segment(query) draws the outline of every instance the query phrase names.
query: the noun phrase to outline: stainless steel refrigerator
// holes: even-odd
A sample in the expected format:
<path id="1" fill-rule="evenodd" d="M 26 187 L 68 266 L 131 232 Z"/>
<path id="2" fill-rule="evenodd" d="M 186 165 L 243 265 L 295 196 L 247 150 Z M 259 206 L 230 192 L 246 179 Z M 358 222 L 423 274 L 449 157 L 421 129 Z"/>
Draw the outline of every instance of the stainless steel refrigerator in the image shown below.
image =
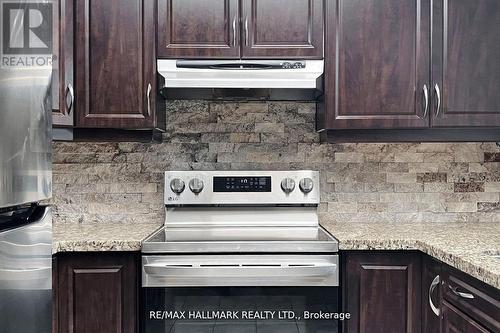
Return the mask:
<path id="1" fill-rule="evenodd" d="M 1 47 L 0 62 L 0 333 L 50 333 L 52 312 L 52 221 L 50 207 L 40 203 L 52 196 L 51 147 L 51 51 L 50 3 L 46 1 L 8 1 L 0 0 Z"/>

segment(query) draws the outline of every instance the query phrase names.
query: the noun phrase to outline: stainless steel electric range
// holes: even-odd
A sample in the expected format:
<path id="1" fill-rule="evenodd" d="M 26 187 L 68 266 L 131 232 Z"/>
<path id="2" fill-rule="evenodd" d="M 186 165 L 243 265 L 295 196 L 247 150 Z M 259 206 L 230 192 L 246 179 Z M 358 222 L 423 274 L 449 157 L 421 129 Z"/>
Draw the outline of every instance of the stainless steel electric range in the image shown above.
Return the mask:
<path id="1" fill-rule="evenodd" d="M 163 228 L 144 242 L 142 248 L 142 283 L 143 333 L 186 332 L 296 332 L 304 333 L 337 332 L 339 307 L 339 268 L 338 241 L 319 225 L 317 209 L 320 199 L 318 171 L 173 171 L 165 173 L 165 196 L 166 220 Z"/>

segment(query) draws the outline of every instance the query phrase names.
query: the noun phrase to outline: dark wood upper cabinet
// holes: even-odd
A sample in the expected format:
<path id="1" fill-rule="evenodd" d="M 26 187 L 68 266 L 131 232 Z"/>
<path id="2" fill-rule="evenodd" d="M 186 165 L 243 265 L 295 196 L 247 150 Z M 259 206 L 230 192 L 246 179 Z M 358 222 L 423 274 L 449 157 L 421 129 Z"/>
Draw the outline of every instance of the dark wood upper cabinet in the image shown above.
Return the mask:
<path id="1" fill-rule="evenodd" d="M 61 0 L 52 2 L 53 8 L 53 64 L 52 85 L 53 125 L 57 127 L 70 127 L 74 125 L 74 115 L 75 107 L 74 103 L 73 52 L 73 35 L 74 31 L 73 26 L 73 0 Z"/>
<path id="2" fill-rule="evenodd" d="M 242 58 L 299 58 L 303 59 L 312 58 L 323 59 L 323 29 L 324 23 L 323 4 L 324 0 L 242 0 Z"/>
<path id="3" fill-rule="evenodd" d="M 240 58 L 240 43 L 239 0 L 158 0 L 158 56 L 165 58 Z"/>
<path id="4" fill-rule="evenodd" d="M 421 258 L 418 252 L 377 252 L 351 251 L 345 255 L 346 263 L 344 267 L 346 276 L 344 283 L 344 310 L 351 313 L 351 320 L 345 322 L 345 332 L 398 333 L 420 332 L 421 316 Z"/>
<path id="5" fill-rule="evenodd" d="M 158 0 L 158 56 L 164 58 L 218 58 L 225 59 L 254 58 L 319 59 L 323 57 L 323 0 L 214 0 L 210 1 L 202 0 Z"/>
<path id="6" fill-rule="evenodd" d="M 318 129 L 360 130 L 399 129 L 429 129 L 428 133 L 433 133 L 431 127 L 453 129 L 468 127 L 469 132 L 463 134 L 475 140 L 481 140 L 479 129 L 473 134 L 474 128 L 489 127 L 489 133 L 483 132 L 485 139 L 498 138 L 493 129 L 500 126 L 500 49 L 498 34 L 500 27 L 500 3 L 495 0 L 462 1 L 458 0 L 416 0 L 412 1 L 384 0 L 326 0 L 325 61 L 325 95 L 318 108 Z M 443 132 L 442 139 L 458 138 L 453 132 Z M 412 138 L 401 134 L 401 138 Z"/>
<path id="7" fill-rule="evenodd" d="M 155 28 L 156 0 L 75 0 L 75 91 L 76 127 L 89 127 L 139 129 L 153 128 L 155 124 L 155 106 L 157 95 L 156 73 Z"/>
<path id="8" fill-rule="evenodd" d="M 319 124 L 319 128 L 340 129 L 424 128 L 429 126 L 429 121 L 424 92 L 424 86 L 428 89 L 427 107 L 430 107 L 430 16 L 430 0 L 326 0 L 325 71 L 325 91 L 324 102 L 319 113 L 324 118 Z"/>
<path id="9" fill-rule="evenodd" d="M 58 332 L 63 333 L 93 333 L 108 332 L 133 333 L 137 332 L 138 286 L 139 287 L 136 255 L 132 253 L 73 253 L 57 256 L 55 287 L 56 294 L 56 317 Z"/>
<path id="10" fill-rule="evenodd" d="M 500 45 L 498 36 L 500 32 L 500 2 L 496 0 L 477 0 L 473 1 L 451 0 L 434 1 L 433 34 L 433 95 L 434 99 L 432 125 L 437 127 L 448 126 L 500 126 Z M 440 97 L 434 89 L 435 84 L 439 89 Z M 437 107 L 439 96 L 440 100 L 439 111 Z"/>

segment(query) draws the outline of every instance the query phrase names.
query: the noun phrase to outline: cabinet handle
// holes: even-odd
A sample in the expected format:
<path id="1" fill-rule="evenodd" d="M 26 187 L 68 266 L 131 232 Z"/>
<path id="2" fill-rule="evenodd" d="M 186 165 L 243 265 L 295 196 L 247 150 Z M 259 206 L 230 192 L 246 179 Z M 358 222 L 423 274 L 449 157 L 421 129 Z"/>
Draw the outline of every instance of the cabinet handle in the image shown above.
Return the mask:
<path id="1" fill-rule="evenodd" d="M 430 307 L 434 314 L 438 317 L 440 316 L 440 309 L 434 305 L 432 299 L 432 295 L 436 287 L 439 285 L 440 281 L 440 277 L 441 276 L 437 275 L 436 276 L 431 283 L 429 288 L 428 299 Z"/>
<path id="2" fill-rule="evenodd" d="M 427 84 L 424 84 L 423 88 L 423 92 L 425 104 L 424 105 L 424 113 L 423 118 L 425 119 L 427 115 L 428 111 L 429 101 L 428 87 Z"/>
<path id="3" fill-rule="evenodd" d="M 436 95 L 437 101 L 437 107 L 435 117 L 438 117 L 440 113 L 441 105 L 441 94 L 440 89 L 438 84 L 435 84 L 434 89 Z"/>
<path id="4" fill-rule="evenodd" d="M 71 83 L 69 83 L 66 88 L 65 99 L 67 110 L 67 115 L 70 115 L 71 112 L 73 107 L 74 101 L 74 91 L 72 86 Z M 69 93 L 70 97 L 69 105 L 67 104 L 68 95 Z"/>
<path id="5" fill-rule="evenodd" d="M 236 42 L 237 42 L 236 40 L 237 36 L 236 35 L 236 19 L 237 21 L 236 15 L 233 19 L 232 25 L 233 33 L 233 47 L 236 46 Z"/>
<path id="6" fill-rule="evenodd" d="M 244 26 L 245 32 L 245 44 L 248 48 L 249 44 L 249 38 L 248 21 L 248 17 L 246 17 Z"/>
<path id="7" fill-rule="evenodd" d="M 457 287 L 453 287 L 450 285 L 449 284 L 449 288 L 456 296 L 467 299 L 473 299 L 475 298 L 473 294 L 464 292 L 460 292 Z"/>
<path id="8" fill-rule="evenodd" d="M 151 110 L 150 99 L 150 95 L 152 88 L 151 83 L 149 83 L 147 89 L 147 112 L 148 116 L 151 116 Z"/>

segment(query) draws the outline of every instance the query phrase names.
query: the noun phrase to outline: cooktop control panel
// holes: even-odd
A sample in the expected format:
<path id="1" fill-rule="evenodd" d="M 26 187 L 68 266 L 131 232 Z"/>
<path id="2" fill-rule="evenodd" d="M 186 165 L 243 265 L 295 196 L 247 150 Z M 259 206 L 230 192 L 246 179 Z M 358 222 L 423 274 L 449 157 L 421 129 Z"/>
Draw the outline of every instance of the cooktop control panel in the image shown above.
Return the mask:
<path id="1" fill-rule="evenodd" d="M 213 192 L 271 192 L 271 177 L 267 176 L 260 177 L 242 176 L 235 177 L 213 177 Z"/>
<path id="2" fill-rule="evenodd" d="M 299 169 L 299 171 L 170 171 L 165 173 L 165 205 L 207 205 L 242 204 L 246 205 L 257 204 L 319 204 L 319 172 Z"/>

